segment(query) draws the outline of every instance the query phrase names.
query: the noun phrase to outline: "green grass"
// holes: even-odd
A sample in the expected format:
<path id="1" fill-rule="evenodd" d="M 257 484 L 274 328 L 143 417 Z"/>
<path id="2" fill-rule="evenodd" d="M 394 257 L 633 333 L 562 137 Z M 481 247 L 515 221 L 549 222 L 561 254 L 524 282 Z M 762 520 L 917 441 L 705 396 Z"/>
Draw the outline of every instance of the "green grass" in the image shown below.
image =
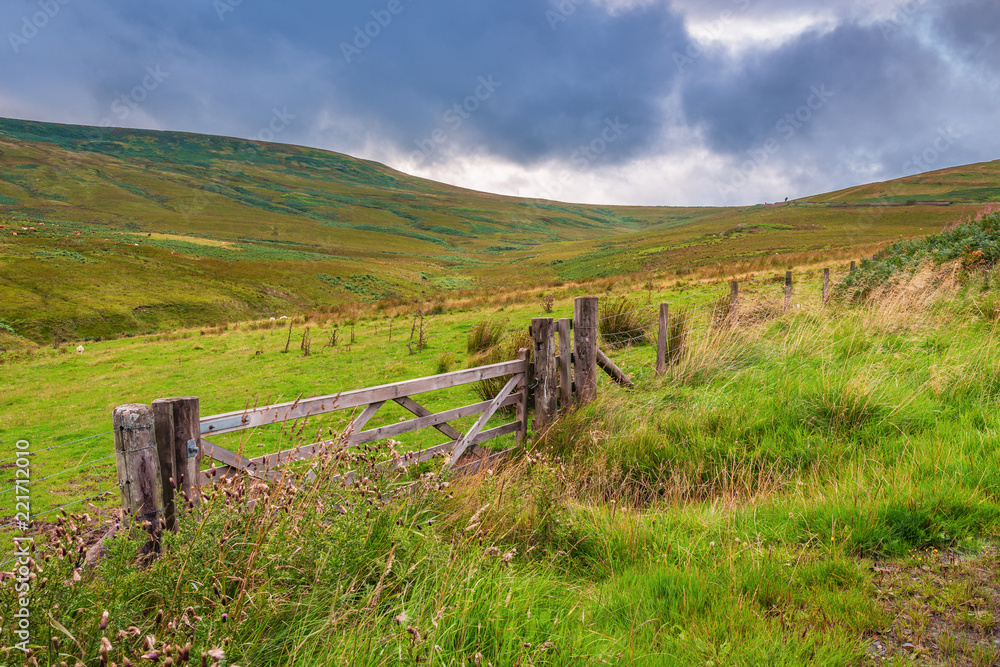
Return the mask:
<path id="1" fill-rule="evenodd" d="M 39 664 L 101 664 L 101 637 L 109 640 L 108 662 L 142 664 L 146 635 L 177 664 L 201 664 L 203 652 L 225 650 L 219 665 L 591 665 L 869 665 L 876 639 L 885 641 L 884 658 L 902 663 L 918 653 L 941 664 L 993 664 L 990 605 L 1000 604 L 996 550 L 1000 503 L 996 277 L 982 276 L 966 256 L 994 261 L 992 229 L 958 227 L 942 237 L 910 242 L 978 212 L 994 186 L 998 162 L 943 171 L 771 207 L 700 209 L 583 206 L 497 197 L 412 178 L 379 165 L 321 151 L 175 133 L 80 128 L 0 120 L 0 367 L 0 444 L 29 440 L 39 554 L 32 596 L 32 642 Z M 593 294 L 640 311 L 622 332 L 656 320 L 660 302 L 669 302 L 678 340 L 666 376 L 652 374 L 653 345 L 632 345 L 606 351 L 638 384 L 629 392 L 602 378 L 597 402 L 567 413 L 526 451 L 472 479 L 450 478 L 432 461 L 397 478 L 369 467 L 391 454 L 384 443 L 345 461 L 315 460 L 289 468 L 294 477 L 317 465 L 317 480 L 267 487 L 237 482 L 212 495 L 165 540 L 163 557 L 137 569 L 138 535 L 116 537 L 98 571 L 74 580 L 81 553 L 103 530 L 118 503 L 109 414 L 118 404 L 197 394 L 203 415 L 408 379 L 512 357 L 528 343 L 523 334 L 551 295 L 554 318 L 572 317 L 573 297 Z M 352 415 L 337 413 L 213 439 L 251 457 L 336 434 Z M 819 268 L 878 251 L 887 259 L 864 263 L 852 282 L 888 266 L 877 289 L 821 307 Z M 471 385 L 415 398 L 434 412 L 484 400 L 499 388 Z M 0 582 L 0 664 L 19 664 L 7 611 L 16 605 L 12 579 Z M 6 525 L 14 512 L 9 456 L 3 453 L 0 518 Z M 444 440 L 431 429 L 400 437 L 390 448 L 409 452 Z M 358 467 L 371 482 L 350 490 L 330 482 L 330 473 Z M 782 275 L 797 266 L 791 313 L 782 313 Z M 411 416 L 392 403 L 369 424 L 387 425 Z M 738 313 L 728 312 L 728 279 L 743 276 Z M 953 264 L 908 272 L 932 255 Z M 417 310 L 424 312 L 425 349 L 417 349 Z M 10 551 L 10 528 L 1 530 L 0 563 Z M 941 553 L 955 568 L 914 560 Z M 904 204 L 952 198 L 953 207 Z M 300 349 L 308 325 L 312 354 Z"/>
<path id="2" fill-rule="evenodd" d="M 866 187 L 853 198 L 837 193 L 775 207 L 715 208 L 608 207 L 525 200 L 480 193 L 411 177 L 377 164 L 319 150 L 181 133 L 82 127 L 0 119 L 0 308 L 0 318 L 16 324 L 19 336 L 43 345 L 58 340 L 90 340 L 204 326 L 367 301 L 429 299 L 457 291 L 524 290 L 565 282 L 623 278 L 634 273 L 674 277 L 695 270 L 705 275 L 744 274 L 840 258 L 858 258 L 896 241 L 922 236 L 981 208 L 1000 162 L 921 175 L 890 184 L 888 195 L 915 200 L 947 199 L 952 206 L 869 207 L 857 201 L 878 199 L 885 183 Z M 351 277 L 372 273 L 383 285 L 351 284 Z M 341 286 L 315 280 L 318 274 L 342 279 Z"/>
<path id="3" fill-rule="evenodd" d="M 38 661 L 98 663 L 102 635 L 111 641 L 110 660 L 139 662 L 142 638 L 126 633 L 131 625 L 155 637 L 157 650 L 192 643 L 193 664 L 209 649 L 225 649 L 227 664 L 465 664 L 814 665 L 866 664 L 875 638 L 885 637 L 893 657 L 906 658 L 905 638 L 916 636 L 935 655 L 991 664 L 974 637 L 985 636 L 982 600 L 997 600 L 996 561 L 982 550 L 1000 538 L 1000 461 L 993 446 L 1000 424 L 992 406 L 999 395 L 996 320 L 982 305 L 995 286 L 954 283 L 945 294 L 900 292 L 870 303 L 819 305 L 819 274 L 798 274 L 792 313 L 759 318 L 753 304 L 780 299 L 781 284 L 771 281 L 744 293 L 737 325 L 707 329 L 711 317 L 689 319 L 689 345 L 663 378 L 643 374 L 632 392 L 602 381 L 598 402 L 567 414 L 526 453 L 474 479 L 421 478 L 413 493 L 395 499 L 389 492 L 434 466 L 397 478 L 370 473 L 369 487 L 350 491 L 323 481 L 265 488 L 236 484 L 213 496 L 164 543 L 164 556 L 143 570 L 133 566 L 140 539 L 115 539 L 98 573 L 70 586 L 76 557 L 41 561 L 48 583 L 33 592 Z M 444 358 L 467 360 L 467 334 L 488 315 L 521 329 L 541 308 L 533 301 L 449 311 L 430 320 L 431 348 L 411 357 L 404 346 L 413 320 L 397 316 L 390 346 L 387 319 L 355 320 L 355 342 L 347 354 L 351 323 L 311 320 L 314 355 L 302 358 L 295 345 L 305 323 L 294 323 L 291 352 L 284 354 L 285 321 L 95 343 L 82 356 L 49 348 L 8 354 L 4 368 L 22 380 L 4 391 L 3 443 L 22 437 L 42 446 L 105 429 L 112 405 L 176 394 L 199 394 L 204 414 L 241 407 L 259 392 L 284 399 L 434 373 Z M 916 606 L 901 620 L 893 591 L 908 591 L 915 578 L 887 579 L 879 573 L 908 568 L 916 553 L 936 550 L 965 565 L 957 572 L 986 572 L 973 594 L 964 575 L 934 568 L 934 610 Z M 32 459 L 33 476 L 42 475 L 109 450 L 105 441 L 51 450 Z M 654 298 L 696 309 L 727 289 L 721 281 L 714 291 L 672 285 Z M 260 452 L 288 445 L 297 436 L 271 428 L 228 441 Z M 469 387 L 426 401 L 432 410 L 477 400 Z M 81 491 L 52 483 L 32 501 L 47 504 Z M 641 347 L 610 352 L 626 367 L 653 350 Z M 572 293 L 560 294 L 553 316 L 569 316 Z M 0 590 L 5 610 L 14 603 L 9 579 Z M 316 351 L 336 326 L 339 346 Z M 932 618 L 945 629 L 928 634 L 918 619 Z M 81 518 L 66 526 L 71 535 L 93 527 Z M 637 284 L 616 294 L 644 299 Z M 423 446 L 420 438 L 402 438 L 404 448 Z M 361 459 L 319 466 L 366 466 Z M 108 611 L 108 630 L 98 628 L 103 611 Z M 44 609 L 73 637 L 49 623 Z M 336 422 L 315 420 L 307 431 Z"/>

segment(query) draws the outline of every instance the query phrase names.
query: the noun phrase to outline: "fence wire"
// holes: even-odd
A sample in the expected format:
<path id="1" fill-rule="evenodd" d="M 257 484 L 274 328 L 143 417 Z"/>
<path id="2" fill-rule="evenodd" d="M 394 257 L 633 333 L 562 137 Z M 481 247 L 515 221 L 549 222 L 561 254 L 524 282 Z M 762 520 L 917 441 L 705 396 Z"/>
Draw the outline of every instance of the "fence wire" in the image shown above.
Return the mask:
<path id="1" fill-rule="evenodd" d="M 53 514 L 85 511 L 89 505 L 99 510 L 119 494 L 115 461 L 114 451 L 113 430 L 90 436 L 56 444 L 21 454 L 5 461 L 9 462 L 22 458 L 30 460 L 29 477 L 10 481 L 8 487 L 0 490 L 0 505 L 6 514 L 9 508 L 11 518 L 0 525 L 0 531 L 17 533 L 26 538 L 38 534 L 41 528 L 40 522 L 50 521 Z M 95 440 L 99 442 L 103 437 L 107 442 L 99 445 L 97 456 L 41 476 L 35 474 L 54 467 L 51 452 L 73 445 Z M 104 524 L 78 536 L 81 537 L 105 528 Z M 24 513 L 20 511 L 28 503 L 27 521 L 23 521 Z M 12 561 L 0 563 L 0 571 Z M 86 451 L 80 458 L 85 459 L 92 455 Z M 39 550 L 44 550 L 44 545 L 39 545 Z M 25 470 L 18 466 L 13 470 Z"/>
<path id="2" fill-rule="evenodd" d="M 730 283 L 672 297 L 666 302 L 670 307 L 669 320 L 675 322 L 679 316 L 684 321 L 677 331 L 669 323 L 666 343 L 668 354 L 680 344 L 690 352 L 692 347 L 702 345 L 717 333 L 721 333 L 732 316 Z M 607 353 L 619 368 L 635 382 L 656 373 L 657 342 L 659 321 L 658 317 L 636 327 L 600 337 Z M 777 278 L 756 278 L 739 282 L 736 308 L 738 320 L 764 310 L 763 317 L 768 319 L 784 313 L 786 300 L 784 275 Z M 822 291 L 818 289 L 814 295 L 794 285 L 787 305 L 790 311 L 800 311 L 803 307 L 822 305 Z M 835 281 L 850 273 L 848 269 L 830 271 L 831 290 Z M 629 315 L 659 308 L 659 304 L 620 314 Z M 615 316 L 601 317 L 602 323 Z"/>

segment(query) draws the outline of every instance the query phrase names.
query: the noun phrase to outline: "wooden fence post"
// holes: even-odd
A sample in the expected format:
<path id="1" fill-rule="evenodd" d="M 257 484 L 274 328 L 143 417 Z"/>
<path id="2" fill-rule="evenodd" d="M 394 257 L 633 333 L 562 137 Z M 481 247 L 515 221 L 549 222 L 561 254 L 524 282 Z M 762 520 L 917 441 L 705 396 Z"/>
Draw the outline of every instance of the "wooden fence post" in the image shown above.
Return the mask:
<path id="1" fill-rule="evenodd" d="M 822 300 L 824 305 L 828 303 L 829 297 L 830 269 L 824 269 L 823 281 Z"/>
<path id="2" fill-rule="evenodd" d="M 523 362 L 524 379 L 519 390 L 519 399 L 516 405 L 516 420 L 518 425 L 515 437 L 517 444 L 523 444 L 527 441 L 528 421 L 528 402 L 529 392 L 528 388 L 531 382 L 531 376 L 528 371 L 529 361 L 529 350 L 524 348 L 519 350 L 518 359 Z"/>
<path id="3" fill-rule="evenodd" d="M 117 473 L 123 510 L 136 524 L 144 526 L 149 533 L 151 539 L 140 551 L 141 556 L 159 550 L 159 541 L 161 514 L 163 510 L 163 494 L 154 429 L 154 419 L 152 407 L 141 404 L 129 404 L 114 408 L 112 416 L 115 444 Z"/>
<path id="4" fill-rule="evenodd" d="M 162 491 L 163 515 L 165 526 L 168 530 L 176 530 L 175 491 L 177 484 L 178 474 L 175 469 L 174 432 L 174 422 L 172 404 L 169 399 L 155 399 L 152 404 L 154 420 L 154 430 Z"/>
<path id="5" fill-rule="evenodd" d="M 595 297 L 578 297 L 575 301 L 574 326 L 575 372 L 577 400 L 580 405 L 589 403 L 596 399 L 597 391 L 597 344 L 599 313 L 599 299 Z"/>
<path id="6" fill-rule="evenodd" d="M 731 325 L 735 326 L 738 319 L 739 291 L 739 281 L 732 281 L 730 287 L 729 319 Z"/>
<path id="7" fill-rule="evenodd" d="M 534 344 L 535 376 L 535 431 L 539 432 L 550 424 L 557 410 L 558 403 L 555 334 L 554 320 L 550 318 L 534 318 L 532 322 L 532 333 Z"/>
<path id="8" fill-rule="evenodd" d="M 165 517 L 168 529 L 176 529 L 176 495 L 186 496 L 186 501 L 195 506 L 200 502 L 200 472 L 202 457 L 202 450 L 200 438 L 200 403 L 198 397 L 181 397 L 177 398 L 158 399 L 153 402 L 153 409 L 156 421 L 156 434 L 157 448 L 160 456 L 161 476 L 164 486 Z"/>
<path id="9" fill-rule="evenodd" d="M 571 364 L 572 358 L 571 331 L 571 319 L 561 319 L 556 322 L 556 328 L 558 335 L 559 361 L 558 365 L 560 392 L 559 397 L 562 408 L 567 410 L 572 406 L 573 394 Z"/>
<path id="10" fill-rule="evenodd" d="M 850 266 L 850 273 L 854 274 L 856 267 L 856 263 L 855 261 L 851 261 Z"/>
<path id="11" fill-rule="evenodd" d="M 785 313 L 789 312 L 791 307 L 792 291 L 792 272 L 787 270 L 785 278 L 785 287 L 784 310 Z"/>
<path id="12" fill-rule="evenodd" d="M 665 375 L 667 366 L 667 355 L 669 332 L 669 305 L 665 303 L 660 305 L 657 344 L 657 350 L 656 371 L 657 375 Z"/>

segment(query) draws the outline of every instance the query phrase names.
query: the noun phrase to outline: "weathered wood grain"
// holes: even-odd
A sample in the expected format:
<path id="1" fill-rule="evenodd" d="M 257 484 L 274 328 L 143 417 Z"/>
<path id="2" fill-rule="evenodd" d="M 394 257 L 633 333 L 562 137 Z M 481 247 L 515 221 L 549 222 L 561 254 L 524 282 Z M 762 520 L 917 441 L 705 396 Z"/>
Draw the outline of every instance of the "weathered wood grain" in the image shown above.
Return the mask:
<path id="1" fill-rule="evenodd" d="M 299 400 L 275 405 L 205 417 L 201 419 L 201 435 L 232 432 L 282 421 L 302 418 L 313 415 L 352 408 L 476 382 L 515 374 L 524 370 L 521 360 L 505 362 L 428 377 L 357 390 Z"/>

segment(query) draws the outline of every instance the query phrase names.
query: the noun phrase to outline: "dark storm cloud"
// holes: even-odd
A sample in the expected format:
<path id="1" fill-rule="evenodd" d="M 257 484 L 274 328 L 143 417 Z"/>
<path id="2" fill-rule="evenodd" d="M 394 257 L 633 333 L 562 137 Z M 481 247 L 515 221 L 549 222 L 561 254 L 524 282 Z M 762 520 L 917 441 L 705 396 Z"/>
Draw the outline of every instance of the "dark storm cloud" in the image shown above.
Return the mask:
<path id="1" fill-rule="evenodd" d="M 588 142 L 616 119 L 629 126 L 608 160 L 624 160 L 647 149 L 666 121 L 660 104 L 676 76 L 670 54 L 688 43 L 682 18 L 659 5 L 612 13 L 584 0 L 564 0 L 562 5 L 536 0 L 509 0 L 503 3 L 471 3 L 464 0 L 351 3 L 286 5 L 226 1 L 183 2 L 168 8 L 113 1 L 83 12 L 70 1 L 61 27 L 53 20 L 49 44 L 28 45 L 17 59 L 28 73 L 40 52 L 67 51 L 75 44 L 53 43 L 57 32 L 72 27 L 100 37 L 61 58 L 63 65 L 45 73 L 41 79 L 23 79 L 14 87 L 23 90 L 78 76 L 85 77 L 98 110 L 117 124 L 131 124 L 110 109 L 113 103 L 142 82 L 148 66 L 159 66 L 169 74 L 160 93 L 146 95 L 141 110 L 172 127 L 210 126 L 211 131 L 253 127 L 260 112 L 272 103 L 295 109 L 299 120 L 314 119 L 324 113 L 361 119 L 402 150 L 413 151 L 439 128 L 448 131 L 450 148 L 462 145 L 523 162 L 569 153 L 582 142 Z M 20 3 L 22 12 L 30 11 L 34 3 Z M 482 82 L 496 82 L 485 95 Z"/>
<path id="2" fill-rule="evenodd" d="M 358 55 L 351 49 L 337 67 L 338 88 L 351 92 L 345 104 L 350 111 L 375 118 L 408 151 L 418 150 L 436 129 L 487 152 L 524 162 L 568 153 L 581 143 L 601 134 L 608 119 L 620 118 L 630 128 L 617 145 L 612 158 L 622 161 L 648 148 L 649 138 L 658 134 L 666 121 L 660 103 L 676 77 L 670 54 L 687 43 L 681 19 L 662 7 L 649 7 L 613 14 L 588 2 L 562 3 L 574 11 L 566 16 L 557 5 L 533 0 L 509 0 L 503 3 L 471 3 L 466 0 L 448 0 L 434 4 L 404 4 L 404 11 Z M 366 11 L 350 13 L 358 26 L 372 20 Z M 340 32 L 351 47 L 358 28 Z M 498 84 L 483 88 L 483 79 Z"/>
<path id="3" fill-rule="evenodd" d="M 718 154 L 730 156 L 739 167 L 725 182 L 740 185 L 766 164 L 778 165 L 790 180 L 813 179 L 818 172 L 834 182 L 854 183 L 891 178 L 996 157 L 1000 144 L 993 135 L 982 135 L 986 111 L 996 103 L 996 92 L 958 71 L 952 59 L 943 54 L 950 49 L 959 53 L 981 74 L 996 75 L 997 60 L 982 57 L 994 44 L 991 32 L 999 25 L 996 5 L 972 1 L 943 10 L 936 4 L 915 1 L 892 8 L 875 22 L 846 21 L 831 30 L 810 30 L 775 49 L 733 59 L 724 55 L 708 56 L 687 66 L 682 90 L 685 121 L 700 130 L 707 144 Z M 920 29 L 925 25 L 936 26 L 947 34 L 947 46 L 939 39 L 927 39 Z M 939 11 L 950 20 L 939 22 L 934 18 Z"/>
<path id="4" fill-rule="evenodd" d="M 995 81 L 1000 67 L 1000 3 L 971 0 L 959 0 L 942 5 L 936 12 L 934 25 L 935 33 L 966 62 L 983 70 Z"/>
<path id="5" fill-rule="evenodd" d="M 529 168 L 555 162 L 570 169 L 627 168 L 640 159 L 669 159 L 703 145 L 725 164 L 741 166 L 765 150 L 767 161 L 808 192 L 907 174 L 945 131 L 951 142 L 932 164 L 934 168 L 998 157 L 1000 142 L 993 131 L 998 95 L 1000 5 L 993 0 L 846 0 L 839 2 L 788 0 L 505 0 L 382 0 L 281 3 L 258 0 L 176 0 L 170 3 L 138 3 L 121 0 L 7 0 L 0 8 L 0 114 L 54 121 L 174 129 L 306 144 L 423 166 L 428 174 L 466 155 Z M 723 18 L 722 39 L 695 48 L 688 30 Z M 597 142 L 606 147 L 597 162 L 578 161 L 580 147 Z"/>
<path id="6" fill-rule="evenodd" d="M 698 75 L 689 77 L 684 86 L 684 109 L 687 121 L 702 128 L 710 146 L 721 153 L 740 153 L 777 133 L 788 134 L 786 127 L 791 125 L 800 141 L 823 136 L 842 145 L 864 143 L 891 127 L 912 131 L 927 122 L 927 116 L 946 109 L 929 104 L 926 92 L 947 87 L 948 72 L 937 55 L 906 34 L 886 40 L 878 26 L 847 24 L 826 33 L 808 32 L 772 52 L 733 63 L 722 59 L 703 65 Z M 814 90 L 826 91 L 821 97 L 814 94 Z"/>

